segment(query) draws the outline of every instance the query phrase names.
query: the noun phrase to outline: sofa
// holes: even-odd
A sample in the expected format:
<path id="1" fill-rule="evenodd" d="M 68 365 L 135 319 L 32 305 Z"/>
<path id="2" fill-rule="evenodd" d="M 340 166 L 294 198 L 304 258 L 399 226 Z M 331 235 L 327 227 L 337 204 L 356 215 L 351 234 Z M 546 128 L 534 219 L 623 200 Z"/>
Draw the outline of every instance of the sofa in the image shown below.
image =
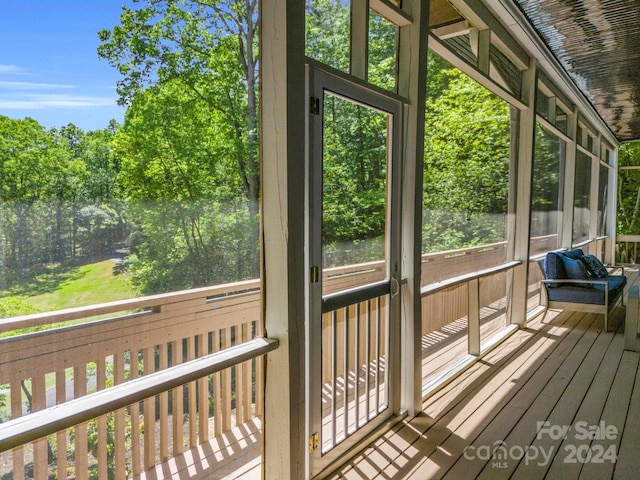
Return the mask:
<path id="1" fill-rule="evenodd" d="M 619 301 L 622 301 L 627 280 L 622 268 L 622 275 L 612 275 L 609 270 L 594 255 L 585 255 L 582 249 L 574 249 L 569 251 L 549 252 L 543 260 L 541 266 L 544 277 L 543 283 L 547 298 L 546 307 L 553 308 L 591 312 L 604 314 L 604 327 L 607 332 L 609 315 Z"/>

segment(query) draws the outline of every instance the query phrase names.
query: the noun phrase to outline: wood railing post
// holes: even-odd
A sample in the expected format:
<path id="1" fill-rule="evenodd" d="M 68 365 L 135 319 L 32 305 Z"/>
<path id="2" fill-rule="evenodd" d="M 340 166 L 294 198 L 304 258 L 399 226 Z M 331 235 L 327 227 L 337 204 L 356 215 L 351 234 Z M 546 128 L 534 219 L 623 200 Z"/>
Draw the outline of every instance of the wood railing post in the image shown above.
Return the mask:
<path id="1" fill-rule="evenodd" d="M 74 458 L 76 478 L 82 478 L 87 476 L 88 470 L 88 441 L 87 424 L 83 423 L 75 427 L 74 450 Z M 87 363 L 83 363 L 74 367 L 74 373 L 73 377 L 74 383 L 74 398 L 79 398 L 87 394 Z"/>
<path id="2" fill-rule="evenodd" d="M 98 456 L 97 460 L 98 474 L 99 479 L 108 478 L 107 431 L 107 416 L 103 415 L 97 419 L 98 439 Z M 96 363 L 96 386 L 98 391 L 106 389 L 106 364 L 105 357 L 100 356 Z"/>
<path id="3" fill-rule="evenodd" d="M 468 353 L 472 355 L 479 355 L 481 346 L 480 335 L 480 307 L 479 284 L 479 279 L 474 279 L 468 283 Z"/>
<path id="4" fill-rule="evenodd" d="M 115 412 L 114 425 L 114 454 L 115 478 L 125 478 L 126 472 L 126 411 L 123 407 Z M 117 351 L 113 357 L 114 379 L 114 385 L 118 385 L 124 383 L 125 377 L 125 351 Z"/>

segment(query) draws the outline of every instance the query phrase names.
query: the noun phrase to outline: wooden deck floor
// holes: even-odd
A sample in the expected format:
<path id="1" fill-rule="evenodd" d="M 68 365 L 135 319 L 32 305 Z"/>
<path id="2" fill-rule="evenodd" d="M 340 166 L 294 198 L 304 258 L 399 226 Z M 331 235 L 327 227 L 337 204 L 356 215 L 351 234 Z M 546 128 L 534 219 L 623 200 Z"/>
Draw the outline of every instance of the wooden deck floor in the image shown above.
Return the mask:
<path id="1" fill-rule="evenodd" d="M 603 316 L 587 313 L 549 311 L 544 318 L 539 317 L 524 329 L 516 332 L 425 402 L 422 415 L 399 423 L 329 478 L 336 479 L 492 479 L 636 479 L 640 471 L 640 376 L 640 353 L 623 350 L 623 330 L 624 308 L 619 308 L 612 320 L 620 325 L 617 332 L 603 332 Z M 226 478 L 259 479 L 261 474 L 260 441 L 260 424 L 255 424 L 247 431 L 237 432 L 224 442 L 188 453 L 186 461 L 161 468 L 145 478 Z"/>
<path id="2" fill-rule="evenodd" d="M 525 329 L 518 331 L 459 376 L 444 389 L 429 398 L 420 416 L 400 423 L 331 477 L 335 479 L 490 479 L 508 478 L 519 479 L 638 478 L 640 470 L 640 390 L 639 353 L 623 351 L 622 321 L 617 333 L 603 332 L 603 315 L 549 311 L 542 324 L 540 317 Z M 625 311 L 622 307 L 615 314 L 614 321 L 623 319 Z"/>
<path id="3" fill-rule="evenodd" d="M 169 459 L 139 476 L 134 476 L 132 480 L 159 480 L 163 479 L 216 480 L 259 480 L 261 476 L 261 446 L 262 440 L 261 423 L 257 418 L 249 422 L 234 428 L 229 432 L 187 451 L 183 454 Z"/>

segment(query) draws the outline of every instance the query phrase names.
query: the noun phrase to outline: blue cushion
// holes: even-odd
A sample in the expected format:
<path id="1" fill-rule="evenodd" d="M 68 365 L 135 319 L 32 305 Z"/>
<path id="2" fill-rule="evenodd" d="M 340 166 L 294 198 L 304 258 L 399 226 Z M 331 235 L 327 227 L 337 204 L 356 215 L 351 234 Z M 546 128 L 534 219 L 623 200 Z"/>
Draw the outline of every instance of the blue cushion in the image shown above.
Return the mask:
<path id="1" fill-rule="evenodd" d="M 594 304 L 604 305 L 605 291 L 605 285 L 593 284 L 593 288 L 583 288 L 567 284 L 561 288 L 549 289 L 547 291 L 549 301 L 555 301 Z M 623 275 L 610 275 L 604 278 L 599 279 L 607 282 L 609 290 L 608 299 L 610 306 L 614 303 L 622 293 L 628 279 Z"/>
<path id="2" fill-rule="evenodd" d="M 561 256 L 564 266 L 565 270 L 569 279 L 580 280 L 589 280 L 590 278 L 589 274 L 581 258 L 575 259 L 565 255 Z M 588 285 L 576 285 L 575 286 L 589 287 L 592 285 Z"/>
<path id="3" fill-rule="evenodd" d="M 545 278 L 553 280 L 560 279 L 564 279 L 568 278 L 561 255 L 556 252 L 547 253 L 544 265 L 544 270 Z M 549 284 L 549 287 L 554 287 L 560 285 L 555 285 Z"/>
<path id="4" fill-rule="evenodd" d="M 584 255 L 584 254 L 583 250 L 578 248 L 579 249 L 568 250 L 570 251 L 558 252 L 558 253 L 566 257 L 568 257 L 574 259 L 581 259 Z"/>
<path id="5" fill-rule="evenodd" d="M 607 277 L 609 272 L 596 256 L 592 255 L 586 255 L 582 258 L 587 269 L 593 277 L 598 278 L 602 278 Z"/>

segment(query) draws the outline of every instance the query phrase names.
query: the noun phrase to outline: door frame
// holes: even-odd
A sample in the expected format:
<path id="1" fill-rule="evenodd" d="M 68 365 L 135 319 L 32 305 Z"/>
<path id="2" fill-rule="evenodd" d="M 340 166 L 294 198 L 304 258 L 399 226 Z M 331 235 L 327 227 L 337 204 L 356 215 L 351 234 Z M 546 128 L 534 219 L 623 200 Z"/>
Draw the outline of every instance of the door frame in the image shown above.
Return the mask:
<path id="1" fill-rule="evenodd" d="M 369 87 L 318 67 L 315 63 L 306 68 L 307 104 L 307 131 L 306 140 L 307 146 L 305 215 L 307 252 L 305 258 L 307 276 L 306 303 L 306 316 L 307 414 L 306 431 L 309 444 L 306 469 L 309 477 L 315 477 L 336 462 L 376 429 L 389 422 L 391 418 L 400 412 L 400 361 L 399 342 L 400 320 L 401 236 L 401 165 L 403 102 L 394 94 Z M 386 264 L 385 280 L 331 295 L 323 300 L 322 291 L 322 214 L 323 99 L 325 90 L 348 101 L 389 114 L 392 120 L 388 133 L 387 199 L 385 252 Z M 324 454 L 320 445 L 313 449 L 313 434 L 322 432 L 322 410 L 321 399 L 322 377 L 322 325 L 323 303 L 337 304 L 381 295 L 389 293 L 388 346 L 386 365 L 388 376 L 388 408 Z"/>

